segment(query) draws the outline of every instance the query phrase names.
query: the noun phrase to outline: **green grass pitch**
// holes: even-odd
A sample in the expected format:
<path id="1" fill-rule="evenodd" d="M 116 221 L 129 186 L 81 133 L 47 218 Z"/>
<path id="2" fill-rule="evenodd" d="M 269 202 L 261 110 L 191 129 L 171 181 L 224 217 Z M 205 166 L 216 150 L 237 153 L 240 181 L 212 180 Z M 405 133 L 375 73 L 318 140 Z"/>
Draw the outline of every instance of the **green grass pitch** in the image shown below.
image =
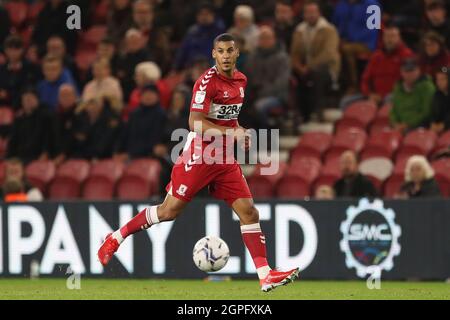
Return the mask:
<path id="1" fill-rule="evenodd" d="M 81 288 L 77 290 L 69 290 L 66 286 L 66 279 L 5 279 L 0 279 L 0 299 L 120 299 L 145 299 L 196 300 L 208 299 L 241 300 L 245 299 L 254 300 L 289 299 L 441 299 L 450 300 L 450 284 L 442 282 L 381 282 L 381 289 L 368 290 L 365 281 L 298 281 L 268 293 L 261 292 L 257 281 L 245 280 L 235 280 L 219 282 L 206 282 L 199 280 L 157 280 L 93 279 L 81 278 Z"/>

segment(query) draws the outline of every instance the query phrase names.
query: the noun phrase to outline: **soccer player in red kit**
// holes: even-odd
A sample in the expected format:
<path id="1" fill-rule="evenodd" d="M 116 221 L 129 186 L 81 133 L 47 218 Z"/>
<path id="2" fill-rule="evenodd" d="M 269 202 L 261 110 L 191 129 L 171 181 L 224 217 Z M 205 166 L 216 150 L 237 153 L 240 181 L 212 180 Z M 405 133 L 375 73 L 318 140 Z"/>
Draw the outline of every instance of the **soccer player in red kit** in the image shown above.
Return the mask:
<path id="1" fill-rule="evenodd" d="M 238 116 L 243 103 L 244 93 L 247 82 L 246 76 L 235 68 L 239 52 L 232 35 L 223 33 L 215 39 L 212 55 L 216 62 L 215 66 L 207 70 L 195 83 L 190 108 L 189 125 L 191 129 L 182 153 L 174 165 L 171 176 L 171 180 L 167 186 L 167 195 L 163 203 L 144 209 L 125 225 L 116 231 L 108 235 L 98 251 L 98 257 L 103 266 L 108 263 L 126 237 L 137 232 L 148 228 L 155 224 L 176 219 L 198 191 L 207 186 L 214 197 L 224 200 L 239 215 L 242 238 L 253 259 L 260 282 L 261 290 L 266 292 L 291 282 L 298 277 L 299 269 L 297 268 L 284 272 L 270 269 L 267 261 L 265 239 L 260 227 L 258 210 L 255 208 L 251 193 L 239 165 L 233 157 L 229 160 L 229 150 L 234 148 L 222 148 L 215 148 L 211 156 L 204 154 L 207 147 L 216 138 L 230 142 L 236 141 L 244 150 L 250 147 L 250 137 L 243 127 L 239 127 Z M 209 159 L 222 160 L 212 163 Z"/>

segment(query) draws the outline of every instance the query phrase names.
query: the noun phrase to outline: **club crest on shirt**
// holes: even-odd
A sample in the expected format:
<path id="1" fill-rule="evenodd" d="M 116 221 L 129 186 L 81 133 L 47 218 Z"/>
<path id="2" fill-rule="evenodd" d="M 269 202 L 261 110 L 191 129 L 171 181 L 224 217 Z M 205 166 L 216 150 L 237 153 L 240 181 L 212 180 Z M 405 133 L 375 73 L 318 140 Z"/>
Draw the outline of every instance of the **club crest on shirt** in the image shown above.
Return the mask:
<path id="1" fill-rule="evenodd" d="M 239 87 L 240 93 L 240 97 L 242 97 L 243 99 L 244 95 L 244 91 L 243 87 Z"/>
<path id="2" fill-rule="evenodd" d="M 228 91 L 224 91 L 223 97 L 225 98 L 229 98 L 229 95 Z"/>
<path id="3" fill-rule="evenodd" d="M 196 91 L 195 98 L 195 103 L 199 104 L 203 103 L 205 99 L 206 93 L 205 91 Z"/>

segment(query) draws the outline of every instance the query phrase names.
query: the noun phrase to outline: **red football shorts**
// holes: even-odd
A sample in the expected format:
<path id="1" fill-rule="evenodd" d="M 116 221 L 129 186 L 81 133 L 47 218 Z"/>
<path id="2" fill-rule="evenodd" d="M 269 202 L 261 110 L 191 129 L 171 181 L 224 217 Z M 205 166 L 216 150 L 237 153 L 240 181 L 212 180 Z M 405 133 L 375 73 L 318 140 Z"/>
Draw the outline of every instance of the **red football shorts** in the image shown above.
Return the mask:
<path id="1" fill-rule="evenodd" d="M 196 150 L 193 143 L 189 139 L 182 154 L 176 162 L 172 170 L 171 176 L 171 180 L 166 187 L 166 191 L 171 195 L 177 198 L 188 202 L 192 200 L 196 193 L 206 186 L 209 186 L 209 192 L 213 197 L 224 200 L 230 207 L 235 200 L 242 198 L 252 198 L 247 182 L 237 161 L 233 159 L 233 163 L 207 163 L 200 157 L 203 148 Z"/>

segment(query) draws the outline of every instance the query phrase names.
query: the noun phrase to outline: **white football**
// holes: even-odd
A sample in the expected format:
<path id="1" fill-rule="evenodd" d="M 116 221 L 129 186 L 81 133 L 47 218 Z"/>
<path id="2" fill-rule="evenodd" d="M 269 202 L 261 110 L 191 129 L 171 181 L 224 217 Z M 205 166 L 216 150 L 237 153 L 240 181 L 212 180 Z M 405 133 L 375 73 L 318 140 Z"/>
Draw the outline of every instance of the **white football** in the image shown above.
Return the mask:
<path id="1" fill-rule="evenodd" d="M 218 237 L 212 236 L 206 236 L 198 241 L 195 245 L 193 251 L 193 260 L 196 266 L 201 270 L 205 272 L 212 272 L 217 271 L 223 268 L 226 264 L 229 258 L 230 254 L 228 246 L 225 241 Z"/>

